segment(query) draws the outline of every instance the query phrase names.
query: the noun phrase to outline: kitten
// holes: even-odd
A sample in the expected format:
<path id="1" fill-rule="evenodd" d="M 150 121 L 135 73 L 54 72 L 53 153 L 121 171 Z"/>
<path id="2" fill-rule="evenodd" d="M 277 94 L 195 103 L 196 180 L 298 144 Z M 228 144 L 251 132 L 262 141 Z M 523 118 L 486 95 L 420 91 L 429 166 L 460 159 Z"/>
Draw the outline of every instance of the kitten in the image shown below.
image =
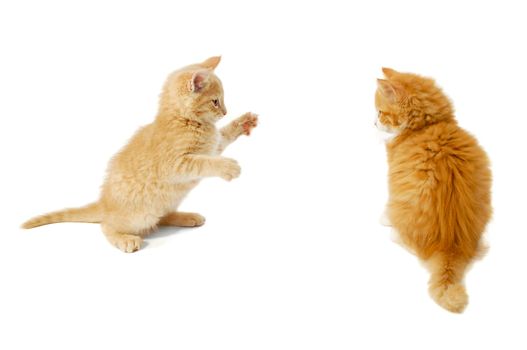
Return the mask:
<path id="1" fill-rule="evenodd" d="M 111 244 L 125 252 L 135 252 L 141 247 L 143 235 L 153 230 L 158 225 L 189 227 L 204 225 L 205 218 L 199 214 L 176 211 L 182 200 L 203 178 L 217 176 L 229 181 L 240 176 L 240 167 L 234 159 L 220 157 L 221 152 L 242 134 L 248 135 L 257 124 L 257 115 L 246 113 L 220 130 L 214 124 L 227 113 L 221 80 L 213 73 L 220 61 L 220 57 L 211 57 L 202 63 L 187 66 L 171 74 L 166 81 L 160 99 L 159 111 L 154 122 L 140 129 L 129 142 L 110 162 L 99 200 L 95 203 L 79 208 L 62 210 L 34 218 L 23 224 L 22 228 L 31 228 L 56 222 L 85 222 L 100 223 L 102 230 Z"/>
<path id="2" fill-rule="evenodd" d="M 481 237 L 491 216 L 491 175 L 488 158 L 476 139 L 458 126 L 454 116 L 454 110 L 449 100 L 431 79 L 412 74 L 400 73 L 388 68 L 382 68 L 386 79 L 379 79 L 375 99 L 378 116 L 375 125 L 393 136 L 386 144 L 389 167 L 389 197 L 385 217 L 398 232 L 402 243 L 424 261 L 431 273 L 429 284 L 430 295 L 439 305 L 452 312 L 462 312 L 468 303 L 468 299 L 463 282 L 465 272 L 471 261 L 483 254 Z"/>

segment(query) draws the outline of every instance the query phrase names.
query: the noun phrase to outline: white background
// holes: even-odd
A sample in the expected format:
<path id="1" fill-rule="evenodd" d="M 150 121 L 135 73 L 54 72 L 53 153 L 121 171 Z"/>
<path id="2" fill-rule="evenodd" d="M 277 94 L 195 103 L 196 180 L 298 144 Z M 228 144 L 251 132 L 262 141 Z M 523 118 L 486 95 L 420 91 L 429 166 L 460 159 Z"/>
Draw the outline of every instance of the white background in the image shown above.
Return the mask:
<path id="1" fill-rule="evenodd" d="M 526 62 L 525 35 L 527 28 L 522 2 L 391 1 L 299 3 L 200 1 L 122 1 L 1 1 L 0 6 L 0 77 L 2 242 L 0 248 L 0 349 L 409 349 L 526 348 L 527 311 L 525 201 Z M 377 224 L 387 196 L 385 152 L 373 129 L 373 95 L 382 65 L 434 77 L 454 101 L 460 124 L 476 135 L 493 160 L 495 213 L 486 235 L 491 251 L 465 278 L 471 302 L 463 315 L 454 315 L 438 307 L 427 295 L 427 273 L 414 257 L 392 241 L 390 230 Z M 165 77 L 173 70 L 220 53 L 224 57 L 216 72 L 223 81 L 229 113 L 226 122 L 249 110 L 260 114 L 260 125 L 249 138 L 242 138 L 225 152 L 240 162 L 243 175 L 230 183 L 217 179 L 205 179 L 181 207 L 207 216 L 206 226 L 194 229 L 165 229 L 151 237 L 142 251 L 126 255 L 108 244 L 97 225 L 65 223 L 25 231 L 18 228 L 21 222 L 36 214 L 95 201 L 107 162 L 139 126 L 150 122 L 156 113 L 158 95 Z"/>

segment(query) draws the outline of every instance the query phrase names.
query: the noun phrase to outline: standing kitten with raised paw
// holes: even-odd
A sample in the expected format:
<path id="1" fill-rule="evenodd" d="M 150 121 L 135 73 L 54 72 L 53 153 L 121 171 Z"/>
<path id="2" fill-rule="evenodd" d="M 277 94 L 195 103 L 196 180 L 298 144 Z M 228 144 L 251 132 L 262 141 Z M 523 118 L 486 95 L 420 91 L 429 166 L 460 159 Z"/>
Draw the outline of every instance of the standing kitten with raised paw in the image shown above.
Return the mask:
<path id="1" fill-rule="evenodd" d="M 483 254 L 482 235 L 491 216 L 491 173 L 487 156 L 475 138 L 457 125 L 451 103 L 434 81 L 414 74 L 400 73 L 388 68 L 382 68 L 386 79 L 378 79 L 378 86 L 375 96 L 375 104 L 378 111 L 378 117 L 375 124 L 382 131 L 393 135 L 386 143 L 389 168 L 389 199 L 386 210 L 386 220 L 399 234 L 401 242 L 418 256 L 430 270 L 429 292 L 432 298 L 442 307 L 452 312 L 462 312 L 468 303 L 468 298 L 463 281 L 467 267 L 474 259 Z"/>
<path id="2" fill-rule="evenodd" d="M 143 235 L 152 231 L 158 225 L 193 227 L 203 225 L 206 219 L 198 213 L 178 212 L 178 207 L 187 194 L 205 177 L 220 177 L 228 181 L 240 176 L 240 167 L 235 160 L 221 156 L 222 151 L 242 134 L 249 135 L 252 129 L 257 126 L 257 116 L 251 112 L 245 114 L 218 130 L 214 124 L 227 113 L 222 85 L 214 70 L 220 62 L 220 57 L 212 57 L 201 63 L 185 67 L 171 74 L 166 81 L 160 99 L 159 110 L 155 121 L 139 130 L 128 143 L 110 162 L 99 201 L 81 208 L 67 209 L 33 218 L 23 224 L 22 228 L 31 228 L 56 222 L 84 222 L 99 223 L 109 242 L 124 252 L 135 252 L 141 247 Z"/>

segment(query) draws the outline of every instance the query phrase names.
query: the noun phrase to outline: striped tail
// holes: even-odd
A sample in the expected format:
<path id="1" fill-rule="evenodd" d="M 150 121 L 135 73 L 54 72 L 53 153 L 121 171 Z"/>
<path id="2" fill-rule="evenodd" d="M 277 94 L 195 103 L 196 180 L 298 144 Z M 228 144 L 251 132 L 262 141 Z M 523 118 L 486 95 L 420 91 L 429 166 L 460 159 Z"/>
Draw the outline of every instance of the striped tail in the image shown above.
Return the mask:
<path id="1" fill-rule="evenodd" d="M 431 270 L 431 277 L 429 283 L 429 292 L 431 296 L 439 305 L 448 310 L 455 313 L 462 313 L 468 303 L 468 297 L 463 282 L 463 276 L 467 265 L 466 261 L 458 256 L 453 256 L 448 254 L 436 253 L 427 261 L 428 265 Z"/>
<path id="2" fill-rule="evenodd" d="M 102 221 L 102 210 L 99 203 L 95 202 L 86 206 L 78 208 L 65 209 L 60 211 L 53 212 L 33 218 L 22 224 L 22 228 L 28 229 L 48 224 L 63 222 L 75 222 L 98 223 Z"/>

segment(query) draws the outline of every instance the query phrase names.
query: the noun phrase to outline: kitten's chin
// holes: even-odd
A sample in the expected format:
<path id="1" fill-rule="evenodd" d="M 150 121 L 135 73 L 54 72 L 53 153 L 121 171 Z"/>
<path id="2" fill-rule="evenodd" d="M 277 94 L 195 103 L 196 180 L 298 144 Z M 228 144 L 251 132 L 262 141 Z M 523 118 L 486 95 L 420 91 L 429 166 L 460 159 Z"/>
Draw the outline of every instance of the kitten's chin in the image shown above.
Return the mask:
<path id="1" fill-rule="evenodd" d="M 387 143 L 391 142 L 398 134 L 399 133 L 393 132 L 391 132 L 379 129 L 378 127 L 377 130 L 377 136 L 379 140 L 379 141 Z"/>
<path id="2" fill-rule="evenodd" d="M 219 116 L 214 115 L 210 115 L 208 116 L 201 116 L 200 121 L 206 123 L 214 124 L 219 121 L 219 120 L 223 118 L 223 115 Z"/>
<path id="3" fill-rule="evenodd" d="M 223 114 L 213 117 L 213 121 L 216 122 L 224 118 L 224 115 Z"/>

